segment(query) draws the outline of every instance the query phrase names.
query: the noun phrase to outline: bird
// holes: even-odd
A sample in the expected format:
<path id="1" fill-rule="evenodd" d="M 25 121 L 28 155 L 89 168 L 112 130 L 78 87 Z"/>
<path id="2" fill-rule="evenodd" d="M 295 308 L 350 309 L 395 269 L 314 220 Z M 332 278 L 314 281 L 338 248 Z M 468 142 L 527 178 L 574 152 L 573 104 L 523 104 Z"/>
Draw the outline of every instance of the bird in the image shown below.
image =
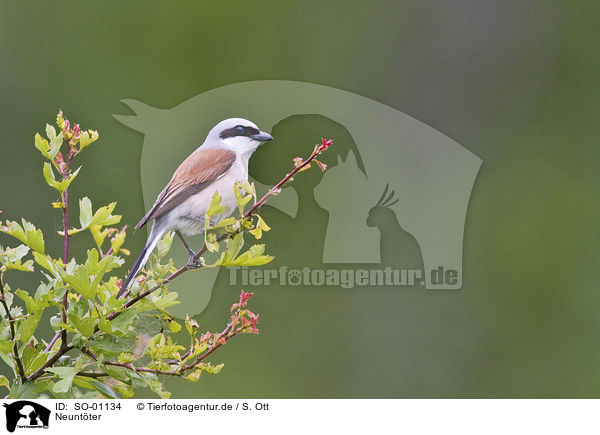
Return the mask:
<path id="1" fill-rule="evenodd" d="M 248 161 L 259 145 L 273 139 L 269 133 L 262 131 L 252 122 L 242 118 L 230 118 L 217 123 L 209 132 L 204 142 L 181 163 L 150 209 L 134 228 L 137 230 L 153 220 L 149 236 L 144 247 L 118 292 L 117 299 L 124 295 L 133 280 L 148 260 L 152 252 L 165 233 L 173 231 L 178 235 L 190 256 L 188 264 L 191 267 L 198 266 L 195 253 L 183 236 L 199 234 L 204 231 L 204 218 L 215 192 L 221 197 L 221 206 L 225 207 L 225 211 L 211 220 L 213 225 L 229 216 L 237 206 L 234 190 L 235 182 L 245 183 L 248 179 Z"/>

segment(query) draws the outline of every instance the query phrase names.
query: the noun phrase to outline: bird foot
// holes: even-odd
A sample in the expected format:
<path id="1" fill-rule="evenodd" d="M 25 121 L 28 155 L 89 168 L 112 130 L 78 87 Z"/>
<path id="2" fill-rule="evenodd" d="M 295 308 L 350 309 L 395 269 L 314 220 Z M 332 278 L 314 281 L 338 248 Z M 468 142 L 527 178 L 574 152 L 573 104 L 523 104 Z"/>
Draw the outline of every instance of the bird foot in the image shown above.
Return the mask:
<path id="1" fill-rule="evenodd" d="M 189 257 L 189 259 L 187 265 L 186 264 L 187 269 L 191 270 L 199 268 L 205 266 L 204 262 L 202 258 L 197 259 L 193 258 L 196 257 L 193 255 Z"/>

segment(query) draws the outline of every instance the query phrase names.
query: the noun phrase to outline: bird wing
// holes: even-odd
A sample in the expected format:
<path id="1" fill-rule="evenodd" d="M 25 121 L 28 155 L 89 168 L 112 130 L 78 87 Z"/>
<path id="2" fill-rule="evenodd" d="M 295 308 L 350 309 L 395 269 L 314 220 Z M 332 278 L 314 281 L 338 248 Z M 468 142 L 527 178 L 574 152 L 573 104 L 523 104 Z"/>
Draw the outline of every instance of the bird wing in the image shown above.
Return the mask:
<path id="1" fill-rule="evenodd" d="M 223 176 L 232 165 L 236 159 L 235 153 L 231 151 L 220 149 L 198 149 L 187 158 L 177 169 L 169 182 L 160 194 L 152 207 L 134 228 L 138 229 L 146 224 L 149 220 L 157 218 L 168 212 L 191 196 L 201 191 L 213 182 Z"/>

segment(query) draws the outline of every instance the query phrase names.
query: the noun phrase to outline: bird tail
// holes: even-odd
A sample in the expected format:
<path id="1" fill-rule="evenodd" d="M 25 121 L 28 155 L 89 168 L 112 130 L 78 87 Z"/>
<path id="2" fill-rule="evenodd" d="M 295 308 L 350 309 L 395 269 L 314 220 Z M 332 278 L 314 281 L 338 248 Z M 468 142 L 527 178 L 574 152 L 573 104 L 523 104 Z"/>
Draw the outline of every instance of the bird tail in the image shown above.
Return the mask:
<path id="1" fill-rule="evenodd" d="M 165 232 L 164 226 L 159 226 L 156 221 L 153 226 L 145 246 L 131 269 L 129 274 L 122 284 L 122 285 L 116 297 L 118 299 L 124 294 L 138 273 L 147 262 L 152 252 L 162 237 Z"/>

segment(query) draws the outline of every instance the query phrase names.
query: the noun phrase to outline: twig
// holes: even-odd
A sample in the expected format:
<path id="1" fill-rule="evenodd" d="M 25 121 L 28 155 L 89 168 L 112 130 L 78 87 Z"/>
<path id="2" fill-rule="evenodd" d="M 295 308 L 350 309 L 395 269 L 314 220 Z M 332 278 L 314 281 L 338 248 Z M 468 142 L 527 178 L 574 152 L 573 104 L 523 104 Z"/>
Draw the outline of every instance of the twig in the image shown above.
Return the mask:
<path id="1" fill-rule="evenodd" d="M 69 240 L 70 237 L 68 229 L 68 207 L 69 203 L 68 188 L 63 192 L 63 205 L 62 209 L 63 213 L 63 227 L 64 231 L 63 252 L 63 263 L 67 264 L 68 260 L 68 256 Z M 66 166 L 62 173 L 63 180 L 68 178 L 70 170 L 70 165 L 72 157 L 72 152 L 70 149 L 67 156 Z"/>
<path id="2" fill-rule="evenodd" d="M 66 353 L 74 348 L 74 346 L 68 345 L 61 345 L 61 347 L 48 359 L 44 365 L 30 375 L 26 377 L 25 381 L 34 381 L 45 373 L 46 369 L 54 365 L 57 360 Z"/>
<path id="3" fill-rule="evenodd" d="M 14 325 L 14 320 L 11 314 L 7 303 L 5 297 L 3 282 L 2 278 L 4 278 L 0 272 L 0 300 L 4 308 L 9 323 L 10 329 L 10 338 L 13 343 L 13 354 L 19 375 L 22 380 L 25 380 L 25 373 L 22 360 L 18 352 L 18 349 Z"/>
<path id="4" fill-rule="evenodd" d="M 239 333 L 241 329 L 236 330 L 229 334 L 232 325 L 233 324 L 229 323 L 226 329 L 221 333 L 219 337 L 214 341 L 217 343 L 202 354 L 198 356 L 196 360 L 192 363 L 182 367 L 180 371 L 184 372 L 192 368 L 193 368 L 199 364 L 207 357 L 213 352 L 223 345 L 224 343 L 220 342 L 220 338 L 226 336 L 225 342 Z"/>
<path id="5" fill-rule="evenodd" d="M 107 373 L 103 372 L 83 372 L 83 371 L 77 373 L 77 376 L 81 376 L 93 378 L 97 378 L 102 377 L 109 376 Z"/>
<path id="6" fill-rule="evenodd" d="M 118 316 L 126 309 L 130 307 L 138 301 L 142 299 L 150 294 L 162 286 L 168 283 L 178 276 L 190 269 L 187 265 L 184 265 L 167 277 L 160 282 L 156 284 L 149 289 L 142 292 L 137 295 L 121 306 L 120 310 L 113 312 L 107 316 L 107 320 L 112 320 Z"/>
<path id="7" fill-rule="evenodd" d="M 63 262 L 66 266 L 68 260 L 69 239 L 70 239 L 68 228 L 68 207 L 69 203 L 68 188 L 63 193 L 62 204 L 63 202 L 63 225 L 64 231 L 63 254 Z M 66 289 L 63 297 L 61 315 L 62 323 L 67 324 L 68 294 L 68 289 Z M 70 171 L 70 166 L 73 155 L 72 149 L 69 149 L 67 156 L 66 165 L 62 173 L 63 180 L 68 178 Z M 64 327 L 60 332 L 61 337 L 63 346 L 67 341 L 67 332 Z"/>
<path id="8" fill-rule="evenodd" d="M 62 330 L 59 331 L 58 330 L 52 339 L 46 347 L 44 351 L 46 352 L 50 351 L 58 339 L 60 338 L 62 334 Z"/>
<path id="9" fill-rule="evenodd" d="M 50 367 L 63 355 L 74 347 L 67 345 L 67 330 L 64 328 L 57 332 L 44 351 L 50 351 L 58 339 L 61 338 L 61 344 L 58 350 L 36 371 L 24 379 L 26 381 L 34 381 L 45 373 L 45 370 Z M 64 239 L 63 244 L 63 263 L 67 265 L 68 257 L 69 241 L 70 237 L 68 229 L 68 204 L 69 206 L 68 188 L 63 192 L 62 201 Z M 68 287 L 63 297 L 61 312 L 61 320 L 65 325 L 67 322 L 68 296 Z M 74 153 L 71 148 L 67 153 L 67 158 L 65 167 L 62 171 L 63 180 L 68 178 L 70 171 L 70 166 Z"/>
<path id="10" fill-rule="evenodd" d="M 263 205 L 265 201 L 277 191 L 286 183 L 292 179 L 294 175 L 298 172 L 302 170 L 312 162 L 321 152 L 317 146 L 311 155 L 304 161 L 297 166 L 289 173 L 278 183 L 273 187 L 245 213 L 243 217 L 248 217 L 250 216 Z"/>

